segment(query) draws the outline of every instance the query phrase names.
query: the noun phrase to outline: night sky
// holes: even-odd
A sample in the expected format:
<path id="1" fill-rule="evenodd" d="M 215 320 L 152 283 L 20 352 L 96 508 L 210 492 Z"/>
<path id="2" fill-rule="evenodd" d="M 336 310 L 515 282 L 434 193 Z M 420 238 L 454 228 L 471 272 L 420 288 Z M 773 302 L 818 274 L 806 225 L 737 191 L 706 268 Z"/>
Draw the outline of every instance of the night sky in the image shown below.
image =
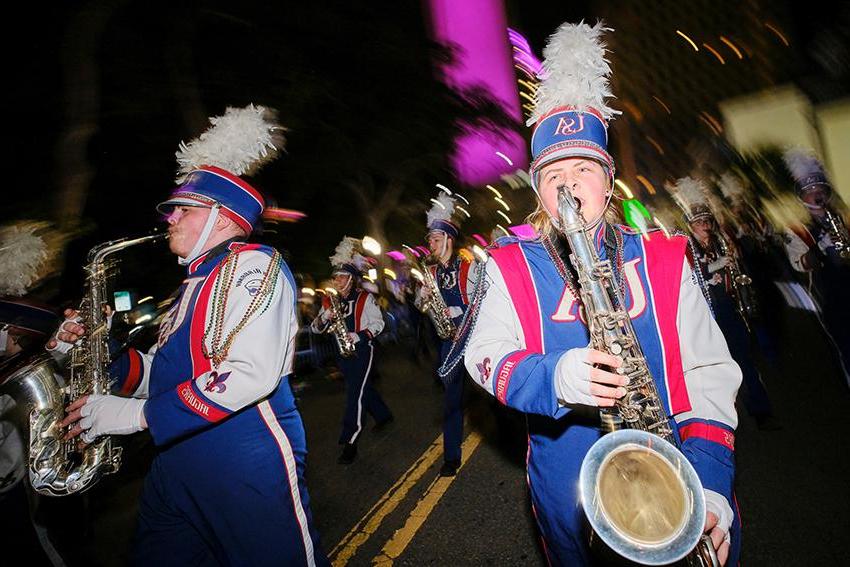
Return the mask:
<path id="1" fill-rule="evenodd" d="M 173 188 L 177 144 L 201 134 L 210 115 L 221 114 L 225 107 L 254 103 L 275 107 L 287 128 L 287 153 L 251 180 L 275 205 L 307 212 L 308 219 L 298 224 L 279 225 L 263 238 L 285 251 L 294 271 L 324 276 L 328 257 L 344 234 L 361 236 L 369 231 L 363 199 L 377 207 L 390 187 L 403 186 L 382 235 L 390 242 L 417 241 L 422 237 L 424 218 L 436 182 L 454 183 L 446 159 L 460 121 L 505 121 L 482 100 L 464 100 L 437 81 L 431 61 L 452 56 L 429 43 L 423 5 L 417 2 L 158 2 L 125 1 L 61 2 L 49 7 L 31 2 L 19 22 L 29 30 L 26 42 L 16 43 L 9 61 L 10 99 L 7 144 L 11 144 L 14 182 L 7 186 L 1 214 L 3 221 L 28 218 L 77 227 L 79 236 L 69 247 L 66 269 L 52 299 L 65 300 L 79 294 L 81 254 L 92 244 L 117 237 L 146 233 L 160 221 L 154 208 Z M 507 2 L 509 23 L 524 32 L 538 53 L 546 38 L 563 21 L 595 20 L 592 2 Z M 166 294 L 182 276 L 167 253 L 142 254 L 123 266 L 126 279 L 143 279 L 151 294 Z M 819 9 L 825 2 L 791 4 L 803 40 L 814 37 L 824 19 L 841 12 Z M 79 205 L 67 192 L 68 187 L 78 187 Z"/>

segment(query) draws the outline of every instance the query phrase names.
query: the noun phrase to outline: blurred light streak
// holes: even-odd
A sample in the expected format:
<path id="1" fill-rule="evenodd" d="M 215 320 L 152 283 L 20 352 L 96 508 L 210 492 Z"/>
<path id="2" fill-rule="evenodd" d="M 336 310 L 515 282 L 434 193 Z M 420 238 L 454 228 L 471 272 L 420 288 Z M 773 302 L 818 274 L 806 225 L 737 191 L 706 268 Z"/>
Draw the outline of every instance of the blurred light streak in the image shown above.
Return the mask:
<path id="1" fill-rule="evenodd" d="M 135 319 L 134 321 L 134 325 L 137 325 L 151 320 L 153 315 L 149 314 L 145 314 L 140 317 Z"/>
<path id="2" fill-rule="evenodd" d="M 614 183 L 622 190 L 625 195 L 627 199 L 634 199 L 634 195 L 628 186 L 620 179 L 616 179 Z"/>
<path id="3" fill-rule="evenodd" d="M 496 210 L 497 214 L 501 215 L 506 220 L 508 224 L 511 224 L 512 222 L 505 212 L 504 212 L 500 210 Z"/>
<path id="4" fill-rule="evenodd" d="M 463 213 L 468 217 L 466 218 L 471 218 L 471 216 L 469 212 L 463 207 L 459 205 L 458 204 L 455 208 L 462 212 Z"/>
<path id="5" fill-rule="evenodd" d="M 670 109 L 667 104 L 663 102 L 660 98 L 654 95 L 653 94 L 653 99 L 655 99 L 662 107 L 667 113 L 671 115 L 672 113 Z"/>
<path id="6" fill-rule="evenodd" d="M 775 27 L 768 22 L 764 22 L 764 26 L 776 34 L 784 44 L 786 47 L 790 45 L 788 41 L 782 33 Z"/>
<path id="7" fill-rule="evenodd" d="M 405 260 L 405 256 L 402 252 L 393 250 L 386 253 L 386 257 L 387 256 L 396 261 L 402 262 Z M 418 252 L 416 255 L 418 258 Z"/>
<path id="8" fill-rule="evenodd" d="M 707 124 L 712 131 L 717 135 L 720 136 L 722 132 L 722 128 L 716 120 L 709 114 L 705 111 L 702 111 L 699 116 L 700 120 Z"/>
<path id="9" fill-rule="evenodd" d="M 513 162 L 508 156 L 501 152 L 496 150 L 495 154 L 505 160 L 508 164 L 508 165 L 513 166 Z"/>
<path id="10" fill-rule="evenodd" d="M 153 299 L 153 296 L 146 296 L 138 301 L 137 304 L 138 305 L 146 302 Z"/>
<path id="11" fill-rule="evenodd" d="M 481 246 L 486 247 L 488 244 L 485 238 L 479 234 L 476 233 L 471 236 L 481 245 Z"/>
<path id="12" fill-rule="evenodd" d="M 657 226 L 661 229 L 664 234 L 666 238 L 670 239 L 670 233 L 669 231 L 658 217 L 656 216 L 657 217 L 653 217 L 653 219 L 656 225 Z"/>
<path id="13" fill-rule="evenodd" d="M 440 206 L 441 207 L 445 210 L 447 208 L 442 203 L 437 200 L 433 198 L 431 198 L 430 201 L 435 204 Z"/>
<path id="14" fill-rule="evenodd" d="M 362 240 L 362 245 L 365 251 L 377 256 L 381 253 L 382 248 L 379 242 L 375 239 L 369 236 L 364 236 Z"/>
<path id="15" fill-rule="evenodd" d="M 649 194 L 654 195 L 656 194 L 656 190 L 649 180 L 642 175 L 638 174 L 636 178 L 647 190 Z"/>
<path id="16" fill-rule="evenodd" d="M 501 204 L 504 208 L 506 211 L 510 212 L 510 208 L 506 202 L 501 198 L 495 196 L 494 200 Z"/>
<path id="17" fill-rule="evenodd" d="M 725 60 L 720 54 L 720 53 L 707 43 L 703 43 L 703 46 L 707 49 L 719 60 L 721 64 L 725 64 Z"/>
<path id="18" fill-rule="evenodd" d="M 300 211 L 275 207 L 266 207 L 263 211 L 262 218 L 266 220 L 273 220 L 285 222 L 296 222 L 307 217 L 306 213 Z"/>
<path id="19" fill-rule="evenodd" d="M 534 98 L 533 96 L 528 94 L 523 91 L 519 91 L 519 95 L 521 96 L 530 102 L 532 106 L 531 108 L 533 111 Z"/>
<path id="20" fill-rule="evenodd" d="M 642 122 L 643 118 L 643 115 L 637 106 L 633 103 L 629 101 L 623 101 L 623 105 L 633 116 L 637 122 Z"/>
<path id="21" fill-rule="evenodd" d="M 443 185 L 439 183 L 438 182 L 435 186 L 445 192 L 450 196 L 454 195 L 453 194 L 453 193 L 450 189 Z"/>
<path id="22" fill-rule="evenodd" d="M 420 245 L 415 248 L 422 254 L 422 255 L 427 256 L 430 254 L 430 250 L 426 247 Z"/>
<path id="23" fill-rule="evenodd" d="M 500 192 L 491 185 L 487 183 L 486 188 L 487 188 L 493 192 L 498 198 L 502 198 L 502 196 Z"/>
<path id="24" fill-rule="evenodd" d="M 653 146 L 660 155 L 665 155 L 665 153 L 663 149 L 659 143 L 653 138 L 649 136 L 646 136 L 647 141 Z"/>
<path id="25" fill-rule="evenodd" d="M 392 270 L 388 268 L 384 268 L 383 272 L 386 276 L 391 277 L 389 278 L 396 281 L 397 277 L 396 273 Z"/>
<path id="26" fill-rule="evenodd" d="M 510 236 L 510 233 L 501 225 L 497 223 L 496 226 L 498 228 L 503 231 L 506 236 Z"/>
<path id="27" fill-rule="evenodd" d="M 475 255 L 481 262 L 486 262 L 488 257 L 488 256 L 485 250 L 476 244 L 472 248 Z"/>
<path id="28" fill-rule="evenodd" d="M 301 289 L 302 296 L 303 295 L 314 296 L 316 295 L 316 291 L 311 288 L 305 287 Z"/>
<path id="29" fill-rule="evenodd" d="M 538 85 L 534 83 L 531 83 L 520 78 L 517 82 L 526 87 L 533 92 L 537 91 Z"/>
<path id="30" fill-rule="evenodd" d="M 374 268 L 370 268 L 368 271 L 368 275 L 367 277 L 374 281 L 377 279 L 377 274 L 378 276 L 377 270 Z"/>
<path id="31" fill-rule="evenodd" d="M 686 40 L 694 49 L 694 50 L 698 52 L 699 50 L 696 44 L 685 34 L 679 30 L 676 30 L 676 33 Z"/>
<path id="32" fill-rule="evenodd" d="M 410 271 L 410 274 L 415 278 L 420 281 L 424 280 L 423 274 L 417 269 L 413 267 Z"/>
<path id="33" fill-rule="evenodd" d="M 467 205 L 470 205 L 470 203 L 464 196 L 459 193 L 456 193 L 455 196 L 460 199 L 464 201 Z"/>
<path id="34" fill-rule="evenodd" d="M 736 54 L 739 59 L 743 59 L 743 56 L 740 50 L 728 39 L 724 36 L 719 36 L 719 39 L 729 47 Z"/>

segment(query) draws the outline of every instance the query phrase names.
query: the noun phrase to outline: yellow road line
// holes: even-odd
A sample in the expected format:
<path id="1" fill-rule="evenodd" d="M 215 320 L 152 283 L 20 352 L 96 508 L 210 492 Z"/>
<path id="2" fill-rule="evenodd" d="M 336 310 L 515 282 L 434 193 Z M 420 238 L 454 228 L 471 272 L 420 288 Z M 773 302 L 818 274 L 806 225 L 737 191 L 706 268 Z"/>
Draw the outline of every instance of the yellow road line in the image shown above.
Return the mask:
<path id="1" fill-rule="evenodd" d="M 380 554 L 371 561 L 373 565 L 389 566 L 401 555 L 419 530 L 456 477 L 439 477 L 433 481 L 409 516 L 404 526 L 395 532 L 393 536 L 383 547 Z M 465 440 L 462 446 L 463 457 L 458 472 L 460 471 L 477 448 L 482 438 L 476 431 L 472 431 Z"/>
<path id="2" fill-rule="evenodd" d="M 441 433 L 425 451 L 396 482 L 355 525 L 330 552 L 333 567 L 341 567 L 347 564 L 357 551 L 379 527 L 384 519 L 404 500 L 410 490 L 419 480 L 422 476 L 442 455 L 443 437 Z"/>

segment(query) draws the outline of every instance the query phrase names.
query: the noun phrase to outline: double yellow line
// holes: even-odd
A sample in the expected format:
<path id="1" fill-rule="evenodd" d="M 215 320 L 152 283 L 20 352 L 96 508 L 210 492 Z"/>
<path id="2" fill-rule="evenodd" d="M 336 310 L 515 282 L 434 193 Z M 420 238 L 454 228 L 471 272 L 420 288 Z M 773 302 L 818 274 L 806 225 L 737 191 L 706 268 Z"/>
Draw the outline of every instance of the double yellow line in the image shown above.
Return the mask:
<path id="1" fill-rule="evenodd" d="M 383 521 L 407 496 L 410 491 L 427 471 L 442 455 L 443 437 L 441 433 L 429 446 L 425 451 L 355 525 L 330 552 L 333 567 L 346 566 L 357 551 L 378 529 Z M 403 527 L 395 532 L 391 539 L 385 543 L 379 555 L 373 559 L 372 564 L 390 565 L 401 555 L 452 483 L 456 477 L 437 477 L 427 489 L 407 519 Z M 461 449 L 463 455 L 459 472 L 480 444 L 481 436 L 473 431 L 466 438 Z"/>

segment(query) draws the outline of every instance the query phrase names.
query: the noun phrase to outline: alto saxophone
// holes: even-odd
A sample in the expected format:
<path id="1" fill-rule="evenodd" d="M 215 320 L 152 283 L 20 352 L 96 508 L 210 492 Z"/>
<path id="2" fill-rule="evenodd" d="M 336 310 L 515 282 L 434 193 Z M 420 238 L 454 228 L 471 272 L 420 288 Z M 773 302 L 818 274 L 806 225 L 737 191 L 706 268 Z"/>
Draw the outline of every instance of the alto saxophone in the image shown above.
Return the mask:
<path id="1" fill-rule="evenodd" d="M 742 271 L 735 252 L 729 245 L 719 226 L 716 235 L 721 255 L 727 257 L 729 261 L 725 269 L 729 279 L 732 288 L 732 292 L 736 307 L 742 318 L 749 328 L 748 320 L 757 314 L 757 307 L 755 293 L 752 287 L 752 281 L 751 277 Z"/>
<path id="2" fill-rule="evenodd" d="M 330 309 L 332 315 L 328 331 L 332 333 L 335 339 L 341 355 L 346 358 L 353 356 L 356 350 L 356 346 L 349 333 L 345 323 L 345 314 L 342 309 L 340 300 L 337 293 L 329 292 Z"/>
<path id="3" fill-rule="evenodd" d="M 423 303 L 422 310 L 428 313 L 434 325 L 437 334 L 440 339 L 445 340 L 453 338 L 456 332 L 456 326 L 448 314 L 448 307 L 443 298 L 436 281 L 428 265 L 423 263 L 419 265 L 422 276 L 422 285 L 426 292 L 426 298 Z"/>
<path id="4" fill-rule="evenodd" d="M 0 394 L 9 394 L 16 402 L 17 410 L 22 415 L 23 429 L 28 439 L 28 466 L 31 485 L 37 493 L 52 496 L 62 496 L 82 492 L 90 488 L 105 475 L 116 472 L 120 466 L 122 448 L 113 446 L 110 436 L 101 437 L 81 448 L 77 439 L 63 441 L 66 431 L 58 425 L 65 416 L 65 407 L 72 401 L 87 394 L 109 394 L 111 381 L 108 368 L 112 360 L 108 347 L 107 321 L 104 311 L 109 283 L 116 273 L 115 266 L 105 260 L 108 256 L 132 246 L 167 238 L 164 232 L 142 237 L 106 242 L 90 250 L 84 270 L 86 274 L 86 290 L 79 310 L 80 322 L 86 329 L 86 333 L 70 352 L 69 375 L 67 382 L 58 377 L 53 359 L 44 352 L 26 361 L 0 382 Z"/>
<path id="5" fill-rule="evenodd" d="M 610 261 L 600 259 L 589 237 L 573 196 L 562 185 L 558 197 L 559 230 L 567 237 L 571 251 L 570 260 L 578 274 L 579 288 L 592 348 L 621 357 L 624 365 L 617 371 L 629 377 L 626 395 L 616 402 L 615 408 L 599 410 L 603 425 L 609 432 L 592 446 L 585 457 L 580 470 L 579 487 L 583 507 L 594 533 L 617 554 L 637 563 L 657 565 L 671 563 L 686 557 L 696 565 L 717 565 L 713 547 L 703 532 L 705 501 L 702 485 L 693 467 L 682 453 L 627 312 L 613 273 Z"/>
<path id="6" fill-rule="evenodd" d="M 827 226 L 827 230 L 835 248 L 840 258 L 845 259 L 850 259 L 850 234 L 843 221 L 839 215 L 835 214 L 833 210 L 829 208 L 825 208 L 825 219 Z"/>

